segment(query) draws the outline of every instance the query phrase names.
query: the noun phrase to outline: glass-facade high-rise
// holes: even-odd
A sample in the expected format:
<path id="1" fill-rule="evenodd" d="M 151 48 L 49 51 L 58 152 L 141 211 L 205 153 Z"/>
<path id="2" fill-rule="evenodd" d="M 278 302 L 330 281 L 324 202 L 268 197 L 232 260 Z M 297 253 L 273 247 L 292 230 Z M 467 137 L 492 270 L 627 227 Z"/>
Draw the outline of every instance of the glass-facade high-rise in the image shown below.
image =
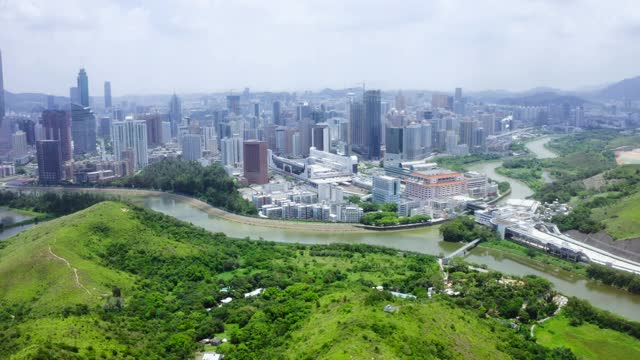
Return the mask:
<path id="1" fill-rule="evenodd" d="M 66 161 L 71 160 L 72 156 L 71 141 L 71 118 L 69 112 L 60 110 L 45 110 L 42 114 L 42 124 L 44 131 L 44 136 L 46 140 L 57 140 L 61 143 L 59 145 L 63 162 Z"/>
<path id="2" fill-rule="evenodd" d="M 281 114 L 281 103 L 278 101 L 274 101 L 273 104 L 273 111 L 272 109 L 273 115 L 273 123 L 277 125 L 285 125 L 283 121 L 280 119 L 282 119 Z"/>
<path id="3" fill-rule="evenodd" d="M 85 69 L 80 69 L 77 79 L 77 88 L 78 86 L 80 104 L 85 107 L 89 107 L 89 99 L 88 78 Z"/>
<path id="4" fill-rule="evenodd" d="M 169 120 L 171 124 L 171 137 L 176 137 L 178 134 L 178 128 L 182 121 L 182 106 L 180 98 L 178 98 L 176 94 L 172 95 L 169 105 Z"/>
<path id="5" fill-rule="evenodd" d="M 111 88 L 111 84 L 109 81 L 105 81 L 104 86 L 104 94 L 105 108 L 107 108 L 107 109 L 112 107 L 112 101 Z"/>
<path id="6" fill-rule="evenodd" d="M 364 109 L 365 129 L 368 134 L 363 155 L 370 160 L 380 159 L 382 139 L 381 138 L 382 125 L 381 108 L 381 94 L 380 90 L 369 90 L 364 93 L 363 104 L 364 102 Z"/>
<path id="7" fill-rule="evenodd" d="M 82 106 L 78 104 L 71 104 L 71 130 L 74 147 L 74 154 L 96 153 L 96 119 L 94 114 L 89 107 Z"/>

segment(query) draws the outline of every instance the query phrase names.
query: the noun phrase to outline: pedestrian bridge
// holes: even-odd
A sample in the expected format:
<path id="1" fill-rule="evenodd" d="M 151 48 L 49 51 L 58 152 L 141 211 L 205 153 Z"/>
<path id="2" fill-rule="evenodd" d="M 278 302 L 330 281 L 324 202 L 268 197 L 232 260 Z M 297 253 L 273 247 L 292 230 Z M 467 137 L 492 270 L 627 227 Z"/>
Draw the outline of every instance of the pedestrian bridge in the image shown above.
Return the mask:
<path id="1" fill-rule="evenodd" d="M 466 252 L 474 247 L 482 240 L 479 238 L 468 243 L 447 256 L 444 257 L 445 260 L 448 260 L 454 257 L 458 256 L 462 256 L 466 255 Z"/>

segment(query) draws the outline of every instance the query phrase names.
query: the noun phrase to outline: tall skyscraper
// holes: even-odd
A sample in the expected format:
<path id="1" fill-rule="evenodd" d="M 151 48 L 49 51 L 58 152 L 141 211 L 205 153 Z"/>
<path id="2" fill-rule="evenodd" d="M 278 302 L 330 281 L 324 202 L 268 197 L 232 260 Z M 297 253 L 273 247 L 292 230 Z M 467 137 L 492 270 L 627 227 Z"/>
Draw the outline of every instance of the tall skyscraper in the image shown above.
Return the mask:
<path id="1" fill-rule="evenodd" d="M 162 144 L 166 144 L 170 142 L 172 137 L 171 134 L 171 123 L 168 121 L 163 121 L 162 124 Z"/>
<path id="2" fill-rule="evenodd" d="M 258 119 L 260 118 L 260 104 L 256 102 L 256 103 L 253 104 L 254 112 L 254 117 Z"/>
<path id="3" fill-rule="evenodd" d="M 242 139 L 238 136 L 233 136 L 235 137 L 223 138 L 221 141 L 221 158 L 223 165 L 234 167 L 238 167 L 242 163 L 243 159 L 243 143 Z"/>
<path id="4" fill-rule="evenodd" d="M 26 133 L 26 141 L 28 145 L 35 145 L 35 129 L 36 123 L 33 121 L 29 119 L 21 119 L 17 121 L 18 129 Z"/>
<path id="5" fill-rule="evenodd" d="M 381 135 L 382 128 L 381 105 L 381 94 L 380 90 L 369 90 L 364 93 L 364 97 L 363 101 L 364 105 L 365 121 L 365 131 L 369 134 L 366 143 L 366 150 L 365 155 L 367 159 L 371 160 L 376 159 L 380 159 L 382 140 Z"/>
<path id="6" fill-rule="evenodd" d="M 178 134 L 178 128 L 182 122 L 182 107 L 180 98 L 174 93 L 170 100 L 169 107 L 169 120 L 171 124 L 171 137 L 176 137 Z"/>
<path id="7" fill-rule="evenodd" d="M 240 96 L 238 95 L 228 95 L 227 98 L 227 108 L 230 113 L 234 113 L 236 115 L 240 115 L 241 111 L 240 104 Z"/>
<path id="8" fill-rule="evenodd" d="M 395 97 L 395 109 L 398 111 L 402 111 L 406 110 L 406 99 L 401 90 Z"/>
<path id="9" fill-rule="evenodd" d="M 2 54 L 0 50 L 0 120 L 1 122 L 4 117 L 6 112 L 5 106 L 4 93 L 3 72 Z"/>
<path id="10" fill-rule="evenodd" d="M 243 157 L 244 176 L 247 180 L 249 184 L 267 184 L 269 181 L 268 177 L 267 154 L 267 146 L 266 142 L 262 141 L 249 140 L 244 142 Z"/>
<path id="11" fill-rule="evenodd" d="M 71 129 L 74 146 L 74 154 L 94 153 L 96 150 L 96 119 L 93 113 L 89 107 L 82 106 L 78 104 L 71 104 Z"/>
<path id="12" fill-rule="evenodd" d="M 47 110 L 54 110 L 55 108 L 55 97 L 52 95 L 48 95 L 47 98 Z"/>
<path id="13" fill-rule="evenodd" d="M 350 133 L 349 138 L 350 142 L 349 142 L 351 149 L 358 153 L 362 153 L 362 148 L 364 148 L 365 141 L 366 137 L 366 132 L 364 126 L 364 105 L 360 102 L 351 102 L 349 110 L 349 123 Z"/>
<path id="14" fill-rule="evenodd" d="M 39 182 L 46 185 L 51 184 L 56 184 L 64 179 L 63 162 L 61 148 L 61 144 L 59 140 L 41 140 L 36 142 L 36 149 L 37 157 Z"/>
<path id="15" fill-rule="evenodd" d="M 27 155 L 28 150 L 27 137 L 26 133 L 24 131 L 18 130 L 16 133 L 12 134 L 12 148 L 13 158 L 16 159 L 21 158 Z"/>
<path id="16" fill-rule="evenodd" d="M 106 116 L 105 117 L 101 117 L 99 121 L 98 132 L 98 136 L 103 139 L 110 139 L 111 131 L 112 120 L 110 117 Z"/>
<path id="17" fill-rule="evenodd" d="M 455 89 L 454 101 L 462 101 L 462 88 L 458 87 Z"/>
<path id="18" fill-rule="evenodd" d="M 309 118 L 304 118 L 299 122 L 300 142 L 302 149 L 302 153 L 300 154 L 304 157 L 309 156 L 309 148 L 313 145 L 312 134 L 312 130 L 314 126 L 313 121 Z"/>
<path id="19" fill-rule="evenodd" d="M 215 127 L 210 127 L 206 126 L 202 127 L 202 131 L 203 145 L 204 149 L 210 151 L 210 155 L 216 155 L 218 150 L 217 141 L 217 137 Z"/>
<path id="20" fill-rule="evenodd" d="M 459 143 L 468 145 L 470 149 L 474 144 L 473 138 L 474 130 L 477 126 L 475 121 L 471 120 L 465 120 L 460 123 L 459 139 Z"/>
<path id="21" fill-rule="evenodd" d="M 70 95 L 69 93 L 70 98 L 70 102 L 73 103 L 79 104 L 81 102 L 79 89 L 76 85 L 76 87 L 70 87 Z"/>
<path id="22" fill-rule="evenodd" d="M 386 130 L 386 140 L 385 163 L 384 162 L 385 167 L 395 164 L 403 159 L 402 157 L 404 146 L 403 142 L 404 140 L 404 129 L 401 127 L 386 127 L 385 132 Z"/>
<path id="23" fill-rule="evenodd" d="M 196 134 L 188 134 L 182 137 L 182 159 L 189 161 L 194 161 L 202 158 L 201 136 Z"/>
<path id="24" fill-rule="evenodd" d="M 148 146 L 146 123 L 144 120 L 129 120 L 125 121 L 112 122 L 112 132 L 111 136 L 113 143 L 113 151 L 117 160 L 127 160 L 128 153 L 133 155 L 133 166 L 137 169 L 142 169 L 148 165 L 148 156 L 147 152 Z"/>
<path id="25" fill-rule="evenodd" d="M 322 151 L 329 152 L 330 148 L 330 139 L 329 126 L 326 124 L 318 124 L 312 128 L 312 142 L 311 146 L 315 147 L 318 150 Z"/>
<path id="26" fill-rule="evenodd" d="M 69 112 L 58 110 L 47 110 L 42 113 L 42 123 L 44 130 L 45 140 L 59 140 L 60 144 L 59 145 L 63 162 L 66 161 L 71 160 L 72 156 L 71 139 L 71 117 Z"/>
<path id="27" fill-rule="evenodd" d="M 302 102 L 297 105 L 296 110 L 296 121 L 300 121 L 303 119 L 307 118 L 311 118 L 311 114 L 312 110 L 310 105 L 306 102 Z"/>
<path id="28" fill-rule="evenodd" d="M 90 107 L 89 101 L 89 97 L 88 78 L 85 69 L 80 69 L 77 79 L 77 85 L 79 93 L 79 98 L 80 102 L 79 103 L 85 107 Z"/>
<path id="29" fill-rule="evenodd" d="M 105 108 L 107 108 L 107 109 L 112 107 L 112 99 L 111 88 L 111 84 L 109 81 L 105 81 L 104 86 L 104 94 Z"/>
<path id="30" fill-rule="evenodd" d="M 151 146 L 157 146 L 162 144 L 162 119 L 160 114 L 150 114 L 145 116 L 145 120 L 146 124 L 148 145 Z"/>
<path id="31" fill-rule="evenodd" d="M 281 105 L 279 101 L 275 101 L 274 103 L 273 101 L 273 123 L 277 125 L 285 125 L 283 121 L 282 122 L 281 111 Z"/>

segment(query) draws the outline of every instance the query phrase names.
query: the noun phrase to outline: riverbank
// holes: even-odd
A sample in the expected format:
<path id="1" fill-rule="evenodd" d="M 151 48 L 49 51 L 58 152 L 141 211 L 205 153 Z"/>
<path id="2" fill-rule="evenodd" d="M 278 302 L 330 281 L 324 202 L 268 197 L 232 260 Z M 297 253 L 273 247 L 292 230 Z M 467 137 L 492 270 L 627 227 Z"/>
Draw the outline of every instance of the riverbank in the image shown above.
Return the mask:
<path id="1" fill-rule="evenodd" d="M 428 227 L 443 224 L 451 219 L 439 219 L 434 221 L 429 221 L 421 223 L 407 224 L 403 224 L 388 226 L 380 226 L 357 224 L 352 225 L 354 226 L 368 230 L 377 231 L 386 231 L 415 229 L 417 228 Z"/>
<path id="2" fill-rule="evenodd" d="M 116 189 L 112 195 L 115 199 L 118 196 L 135 204 L 176 218 L 195 225 L 213 233 L 220 232 L 230 237 L 240 239 L 247 238 L 285 243 L 314 244 L 325 245 L 337 243 L 371 245 L 391 248 L 399 251 L 414 252 L 439 256 L 449 254 L 460 248 L 462 244 L 456 243 L 444 242 L 439 231 L 440 226 L 435 226 L 388 232 L 359 229 L 355 231 L 301 231 L 297 229 L 247 225 L 214 216 L 209 212 L 185 203 L 179 196 L 157 191 L 130 189 L 126 190 Z M 640 321 L 640 314 L 637 310 L 640 305 L 640 297 L 587 278 L 574 272 L 566 271 L 556 266 L 548 265 L 541 262 L 493 249 L 477 247 L 465 256 L 468 261 L 485 265 L 489 268 L 500 272 L 522 276 L 533 274 L 550 280 L 559 292 L 591 301 L 594 305 L 628 318 Z M 8 235 L 5 231 L 0 237 Z"/>
<path id="3" fill-rule="evenodd" d="M 532 260 L 547 265 L 555 266 L 561 269 L 575 273 L 586 277 L 586 264 L 573 262 L 558 258 L 535 249 L 525 247 L 525 246 L 506 240 L 491 240 L 489 241 L 481 242 L 478 247 L 500 251 L 522 259 Z"/>
<path id="4" fill-rule="evenodd" d="M 203 211 L 214 217 L 244 225 L 309 232 L 339 232 L 341 233 L 346 232 L 351 233 L 372 231 L 350 223 L 302 222 L 261 218 L 235 214 L 213 206 L 203 201 L 193 197 L 173 193 L 154 190 L 138 189 L 112 188 L 65 187 L 51 187 L 29 186 L 27 187 L 14 188 L 21 190 L 48 191 L 70 191 L 104 193 L 119 196 L 126 200 L 130 197 L 161 196 L 167 196 L 185 203 L 195 208 Z"/>
<path id="5" fill-rule="evenodd" d="M 502 193 L 497 197 L 491 200 L 486 202 L 488 204 L 494 204 L 498 202 L 507 196 L 511 194 L 511 188 L 508 189 L 508 190 L 503 193 Z"/>

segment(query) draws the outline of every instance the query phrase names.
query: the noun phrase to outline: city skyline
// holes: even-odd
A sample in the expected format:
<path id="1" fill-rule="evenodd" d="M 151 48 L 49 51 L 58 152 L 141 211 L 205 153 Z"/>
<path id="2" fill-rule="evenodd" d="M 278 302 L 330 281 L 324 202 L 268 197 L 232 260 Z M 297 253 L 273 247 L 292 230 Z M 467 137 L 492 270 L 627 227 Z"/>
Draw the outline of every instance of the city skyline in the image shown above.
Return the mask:
<path id="1" fill-rule="evenodd" d="M 85 67 L 92 76 L 89 93 L 101 95 L 104 80 L 117 84 L 118 94 L 194 93 L 239 90 L 245 87 L 270 91 L 353 87 L 365 80 L 370 89 L 426 89 L 441 90 L 460 86 L 470 91 L 493 89 L 523 90 L 540 86 L 575 89 L 635 76 L 638 72 L 634 61 L 640 54 L 638 43 L 640 32 L 632 1 L 597 2 L 551 1 L 491 2 L 487 4 L 460 2 L 433 2 L 407 1 L 389 8 L 383 2 L 329 2 L 235 3 L 214 3 L 204 0 L 181 2 L 166 6 L 142 0 L 135 2 L 100 2 L 68 0 L 54 4 L 42 1 L 22 2 L 8 0 L 0 3 L 0 35 L 5 65 L 5 87 L 14 92 L 41 92 L 59 95 L 67 93 L 70 75 Z M 255 53 L 268 53 L 270 58 L 256 58 Z M 593 27 L 593 14 L 603 14 Z M 51 53 L 57 55 L 43 62 L 43 55 Z M 74 10 L 60 13 L 59 7 Z M 228 26 L 231 18 L 235 26 Z"/>

